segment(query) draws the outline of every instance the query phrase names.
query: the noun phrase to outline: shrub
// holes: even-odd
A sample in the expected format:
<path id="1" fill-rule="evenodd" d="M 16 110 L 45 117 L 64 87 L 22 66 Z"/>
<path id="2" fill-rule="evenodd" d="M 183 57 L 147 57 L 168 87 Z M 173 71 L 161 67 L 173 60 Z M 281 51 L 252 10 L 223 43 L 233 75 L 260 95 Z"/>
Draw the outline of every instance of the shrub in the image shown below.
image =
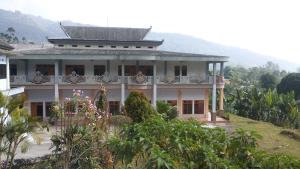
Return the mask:
<path id="1" fill-rule="evenodd" d="M 134 123 L 139 122 L 141 122 L 149 118 L 155 114 L 155 112 L 148 100 L 144 95 L 143 93 L 135 92 L 130 93 L 130 94 L 125 102 L 125 108 L 128 116 L 132 119 Z"/>
<path id="2" fill-rule="evenodd" d="M 277 79 L 275 75 L 268 73 L 261 75 L 260 80 L 261 87 L 267 89 L 273 89 L 275 88 L 277 83 Z"/>
<path id="3" fill-rule="evenodd" d="M 157 101 L 157 109 L 156 109 L 159 114 L 162 114 L 165 120 L 170 120 L 176 118 L 178 116 L 178 112 L 176 108 L 177 107 L 174 107 L 172 106 L 167 103 L 161 101 Z"/>
<path id="4" fill-rule="evenodd" d="M 296 168 L 300 166 L 300 160 L 288 156 L 280 155 L 270 155 L 264 152 L 257 150 L 257 139 L 260 137 L 256 133 L 239 129 L 231 134 L 227 134 L 223 129 L 217 128 L 204 128 L 199 122 L 192 120 L 188 121 L 176 120 L 167 121 L 157 116 L 140 123 L 135 123 L 127 126 L 119 137 L 111 138 L 108 143 L 109 148 L 113 154 L 114 164 L 115 168 L 139 168 L 150 169 L 154 168 L 165 169 L 176 169 L 205 168 L 203 169 L 216 168 L 220 169 L 231 168 L 242 169 L 259 168 L 263 169 L 274 168 L 284 168 L 284 164 L 290 168 Z"/>
<path id="5" fill-rule="evenodd" d="M 279 93 L 287 93 L 293 91 L 295 94 L 295 99 L 300 99 L 300 73 L 290 73 L 281 80 L 281 82 L 277 85 L 277 89 Z"/>

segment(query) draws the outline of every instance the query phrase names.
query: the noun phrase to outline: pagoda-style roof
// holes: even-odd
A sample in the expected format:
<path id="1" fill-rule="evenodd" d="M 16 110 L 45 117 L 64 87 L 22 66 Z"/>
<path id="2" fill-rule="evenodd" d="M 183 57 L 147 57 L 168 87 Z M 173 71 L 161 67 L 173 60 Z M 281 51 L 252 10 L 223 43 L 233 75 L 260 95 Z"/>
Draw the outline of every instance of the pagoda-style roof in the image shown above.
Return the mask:
<path id="1" fill-rule="evenodd" d="M 74 45 L 72 44 L 83 45 L 114 45 L 119 46 L 117 45 L 132 46 L 130 45 L 139 46 L 158 46 L 162 44 L 163 42 L 163 41 L 145 40 L 133 41 L 129 41 L 111 40 L 89 40 L 75 39 L 57 38 L 48 38 L 48 40 L 50 43 L 57 44 L 69 44 Z"/>
<path id="2" fill-rule="evenodd" d="M 151 29 L 151 27 L 149 28 L 130 28 L 110 27 L 102 27 L 82 26 L 65 26 L 61 25 L 61 26 L 63 30 L 69 38 L 73 39 L 90 40 L 99 40 L 120 41 L 140 41 L 144 39 L 147 34 Z"/>
<path id="3" fill-rule="evenodd" d="M 0 49 L 5 50 L 10 50 L 15 49 L 7 43 L 0 39 Z"/>

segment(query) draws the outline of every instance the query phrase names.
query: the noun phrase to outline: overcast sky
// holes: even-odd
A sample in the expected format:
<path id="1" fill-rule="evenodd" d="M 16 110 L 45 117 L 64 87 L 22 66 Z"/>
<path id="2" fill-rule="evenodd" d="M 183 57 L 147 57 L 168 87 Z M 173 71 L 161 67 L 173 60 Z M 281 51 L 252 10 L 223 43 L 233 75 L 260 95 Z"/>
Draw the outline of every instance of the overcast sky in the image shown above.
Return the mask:
<path id="1" fill-rule="evenodd" d="M 8 10 L 17 10 L 28 14 L 39 15 L 45 18 L 57 21 L 68 20 L 81 23 L 103 26 L 110 26 L 133 27 L 147 27 L 152 26 L 152 31 L 165 32 L 173 32 L 191 35 L 197 37 L 207 40 L 231 46 L 235 46 L 254 51 L 260 53 L 274 56 L 294 62 L 300 63 L 300 0 L 104 0 L 4 0 L 0 0 L 0 8 Z"/>

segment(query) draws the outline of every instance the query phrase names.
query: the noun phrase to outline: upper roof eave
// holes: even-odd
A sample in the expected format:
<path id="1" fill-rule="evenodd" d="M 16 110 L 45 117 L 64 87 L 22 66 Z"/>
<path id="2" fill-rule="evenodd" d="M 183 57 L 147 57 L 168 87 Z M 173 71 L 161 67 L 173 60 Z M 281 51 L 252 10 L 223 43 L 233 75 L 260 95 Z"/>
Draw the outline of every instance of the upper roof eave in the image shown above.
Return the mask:
<path id="1" fill-rule="evenodd" d="M 63 56 L 72 56 L 73 59 L 81 59 L 79 60 L 89 59 L 89 55 L 90 56 L 101 58 L 101 56 L 114 56 L 133 57 L 137 59 L 144 59 L 141 57 L 154 56 L 158 60 L 191 61 L 195 60 L 196 61 L 226 62 L 229 61 L 229 57 L 227 56 L 211 55 L 201 54 L 185 53 L 175 52 L 156 50 L 127 50 L 115 49 L 111 50 L 107 49 L 69 49 L 47 48 L 42 49 L 28 50 L 18 51 L 17 56 L 13 57 L 20 59 L 24 58 L 28 59 L 32 58 L 47 59 L 47 56 L 54 56 L 59 59 L 64 59 Z M 71 57 L 66 57 L 69 58 Z"/>

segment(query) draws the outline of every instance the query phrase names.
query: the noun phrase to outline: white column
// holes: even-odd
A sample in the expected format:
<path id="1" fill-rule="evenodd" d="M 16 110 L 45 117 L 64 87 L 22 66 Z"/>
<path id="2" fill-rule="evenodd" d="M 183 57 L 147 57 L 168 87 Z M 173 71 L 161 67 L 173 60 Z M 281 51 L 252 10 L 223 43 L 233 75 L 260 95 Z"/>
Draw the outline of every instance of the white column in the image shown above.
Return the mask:
<path id="1" fill-rule="evenodd" d="M 10 89 L 10 70 L 9 59 L 10 58 L 6 57 L 6 88 L 7 90 Z"/>
<path id="2" fill-rule="evenodd" d="M 43 101 L 43 120 L 46 120 L 46 103 L 47 102 Z"/>
<path id="3" fill-rule="evenodd" d="M 55 73 L 54 84 L 55 82 L 54 86 L 55 98 L 54 97 L 55 102 L 59 102 L 59 95 L 58 82 L 59 68 L 58 70 L 59 66 L 59 63 L 57 59 L 55 62 Z"/>
<path id="4" fill-rule="evenodd" d="M 156 109 L 157 94 L 157 88 L 156 79 L 157 69 L 156 71 L 157 67 L 156 62 L 155 60 L 153 63 L 153 87 L 152 102 L 152 106 Z"/>
<path id="5" fill-rule="evenodd" d="M 192 112 L 193 116 L 195 113 L 194 110 L 195 112 L 194 101 L 195 100 L 192 100 Z"/>
<path id="6" fill-rule="evenodd" d="M 213 63 L 213 79 L 212 94 L 212 112 L 210 113 L 215 114 L 216 112 L 216 63 Z M 216 117 L 212 115 L 212 122 L 213 121 L 215 121 L 215 119 L 213 119 L 213 117 Z"/>
<path id="7" fill-rule="evenodd" d="M 121 71 L 122 71 L 121 76 L 121 106 L 124 106 L 125 104 L 125 68 L 124 63 L 122 60 Z"/>

